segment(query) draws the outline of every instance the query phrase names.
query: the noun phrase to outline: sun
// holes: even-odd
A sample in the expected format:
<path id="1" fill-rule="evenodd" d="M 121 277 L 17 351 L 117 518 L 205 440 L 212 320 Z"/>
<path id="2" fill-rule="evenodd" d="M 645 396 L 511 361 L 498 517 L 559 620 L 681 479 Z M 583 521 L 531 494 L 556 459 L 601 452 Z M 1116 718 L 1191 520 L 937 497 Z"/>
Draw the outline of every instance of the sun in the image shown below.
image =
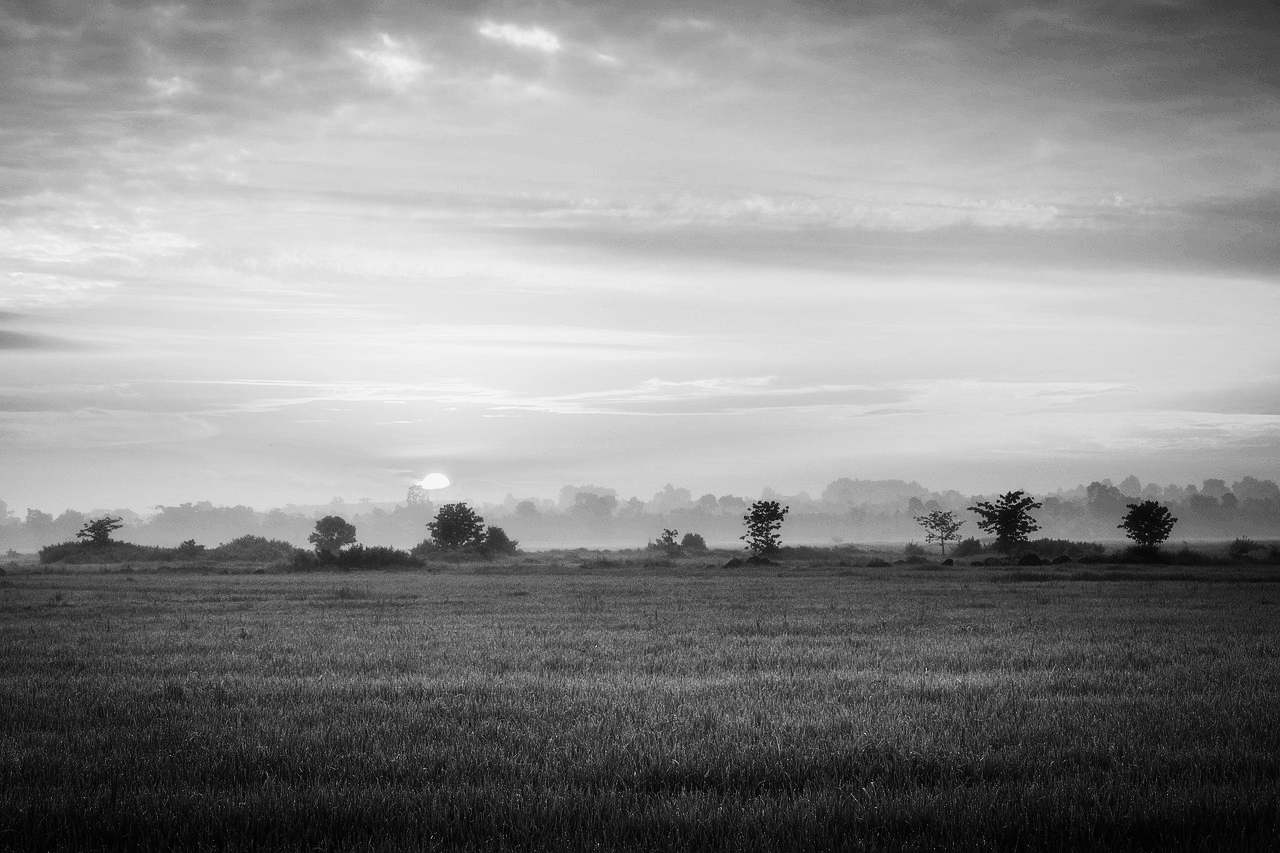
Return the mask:
<path id="1" fill-rule="evenodd" d="M 421 482 L 422 489 L 431 490 L 442 489 L 451 485 L 451 482 L 447 476 L 441 473 L 434 472 L 425 476 Z"/>

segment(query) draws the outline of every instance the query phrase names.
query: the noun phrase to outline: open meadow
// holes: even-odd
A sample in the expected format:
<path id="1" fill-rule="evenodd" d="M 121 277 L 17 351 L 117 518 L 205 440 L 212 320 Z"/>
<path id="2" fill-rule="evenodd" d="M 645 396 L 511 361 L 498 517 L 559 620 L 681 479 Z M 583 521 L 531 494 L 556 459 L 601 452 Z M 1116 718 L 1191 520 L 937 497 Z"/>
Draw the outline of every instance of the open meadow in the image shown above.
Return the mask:
<path id="1" fill-rule="evenodd" d="M 598 850 L 1280 850 L 1280 571 L 1273 567 L 1054 566 L 1036 569 L 912 566 L 873 568 L 817 562 L 725 569 L 715 557 L 669 561 L 564 554 L 424 571 L 345 573 L 135 571 L 95 566 L 10 568 L 0 587 L 0 849 Z"/>

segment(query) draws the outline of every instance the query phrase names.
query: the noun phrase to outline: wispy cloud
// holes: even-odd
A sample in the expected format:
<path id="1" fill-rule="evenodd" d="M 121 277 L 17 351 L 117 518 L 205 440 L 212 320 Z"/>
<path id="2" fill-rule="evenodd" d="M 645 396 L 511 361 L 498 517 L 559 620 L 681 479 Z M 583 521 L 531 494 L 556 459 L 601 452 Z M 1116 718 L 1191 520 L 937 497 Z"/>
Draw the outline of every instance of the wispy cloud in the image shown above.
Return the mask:
<path id="1" fill-rule="evenodd" d="M 355 47 L 349 48 L 350 55 L 363 64 L 371 80 L 394 91 L 403 93 L 413 87 L 430 69 L 429 65 L 411 54 L 403 44 L 385 33 L 378 35 L 377 46 L 367 48 Z"/>
<path id="2" fill-rule="evenodd" d="M 554 54 L 562 50 L 562 45 L 558 37 L 548 30 L 539 26 L 524 27 L 509 23 L 498 23 L 487 19 L 478 26 L 477 32 L 487 38 L 502 42 L 518 48 L 528 48 L 548 54 Z"/>

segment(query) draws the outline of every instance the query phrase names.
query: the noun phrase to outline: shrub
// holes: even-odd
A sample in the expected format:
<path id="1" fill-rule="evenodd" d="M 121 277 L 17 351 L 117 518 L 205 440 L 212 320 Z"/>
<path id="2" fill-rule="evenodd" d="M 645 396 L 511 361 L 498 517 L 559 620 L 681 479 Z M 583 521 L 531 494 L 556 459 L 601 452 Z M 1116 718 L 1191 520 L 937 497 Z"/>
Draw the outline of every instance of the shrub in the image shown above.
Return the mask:
<path id="1" fill-rule="evenodd" d="M 1078 559 L 1088 556 L 1100 556 L 1106 553 L 1105 546 L 1095 542 L 1079 541 L 1063 539 L 1041 538 L 1027 542 L 1023 549 L 1024 553 L 1033 553 L 1042 558 L 1050 559 L 1063 555 Z"/>
<path id="2" fill-rule="evenodd" d="M 684 551 L 691 553 L 704 553 L 708 551 L 708 547 L 703 536 L 696 533 L 686 533 L 680 541 L 680 548 Z"/>
<path id="3" fill-rule="evenodd" d="M 983 545 L 980 540 L 975 537 L 969 537 L 960 541 L 953 550 L 952 556 L 956 558 L 961 558 L 974 556 L 982 553 L 984 549 Z"/>
<path id="4" fill-rule="evenodd" d="M 386 546 L 366 546 L 358 544 L 337 553 L 322 551 L 313 552 L 297 549 L 291 561 L 292 568 L 299 571 L 310 571 L 322 569 L 365 570 L 398 567 L 408 567 L 419 568 L 423 566 L 423 562 L 408 551 Z"/>
<path id="5" fill-rule="evenodd" d="M 188 539 L 181 543 L 177 548 L 175 552 L 175 557 L 183 559 L 193 559 L 202 556 L 206 549 L 204 545 L 198 543 L 193 539 Z"/>
<path id="6" fill-rule="evenodd" d="M 927 552 L 924 546 L 913 541 L 907 543 L 904 547 L 904 556 L 908 558 L 922 558 L 926 556 Z"/>
<path id="7" fill-rule="evenodd" d="M 337 554 L 335 562 L 340 567 L 346 569 L 374 569 L 398 566 L 421 567 L 424 563 L 406 551 L 392 547 L 382 546 L 366 546 L 357 544 Z"/>
<path id="8" fill-rule="evenodd" d="M 91 542 L 72 542 L 68 541 L 43 547 L 38 551 L 41 564 L 85 564 L 139 562 L 158 562 L 175 558 L 176 549 L 116 542 L 111 542 L 106 545 L 98 545 Z"/>
<path id="9" fill-rule="evenodd" d="M 264 563 L 286 561 L 291 561 L 298 550 L 288 542 L 247 534 L 208 550 L 206 555 L 214 560 L 241 562 L 260 562 Z"/>
<path id="10" fill-rule="evenodd" d="M 677 538 L 679 534 L 678 530 L 672 529 L 664 529 L 662 534 L 656 542 L 651 541 L 646 544 L 646 551 L 658 551 L 663 553 L 670 557 L 675 557 L 680 555 L 681 551 L 681 545 Z"/>
<path id="11" fill-rule="evenodd" d="M 510 539 L 502 528 L 490 525 L 486 530 L 484 543 L 480 548 L 481 553 L 494 556 L 510 556 L 518 553 L 518 541 Z"/>
<path id="12" fill-rule="evenodd" d="M 1247 559 L 1254 550 L 1259 547 L 1250 537 L 1238 537 L 1227 547 L 1227 554 L 1231 559 L 1240 560 Z"/>

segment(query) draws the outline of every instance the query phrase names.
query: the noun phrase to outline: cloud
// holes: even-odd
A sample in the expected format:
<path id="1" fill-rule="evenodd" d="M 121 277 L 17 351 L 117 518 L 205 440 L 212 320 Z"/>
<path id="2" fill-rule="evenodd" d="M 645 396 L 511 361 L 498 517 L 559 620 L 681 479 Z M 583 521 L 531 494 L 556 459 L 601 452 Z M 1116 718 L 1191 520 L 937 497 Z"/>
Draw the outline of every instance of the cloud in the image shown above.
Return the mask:
<path id="1" fill-rule="evenodd" d="M 350 55 L 365 66 L 371 80 L 394 91 L 402 93 L 410 89 L 430 70 L 430 66 L 410 54 L 403 44 L 383 32 L 379 35 L 378 46 L 371 48 L 349 48 Z"/>
<path id="2" fill-rule="evenodd" d="M 531 48 L 547 54 L 555 54 L 562 49 L 561 43 L 555 34 L 541 27 L 523 27 L 513 24 L 500 24 L 488 19 L 478 27 L 477 32 L 488 38 L 522 48 Z"/>

